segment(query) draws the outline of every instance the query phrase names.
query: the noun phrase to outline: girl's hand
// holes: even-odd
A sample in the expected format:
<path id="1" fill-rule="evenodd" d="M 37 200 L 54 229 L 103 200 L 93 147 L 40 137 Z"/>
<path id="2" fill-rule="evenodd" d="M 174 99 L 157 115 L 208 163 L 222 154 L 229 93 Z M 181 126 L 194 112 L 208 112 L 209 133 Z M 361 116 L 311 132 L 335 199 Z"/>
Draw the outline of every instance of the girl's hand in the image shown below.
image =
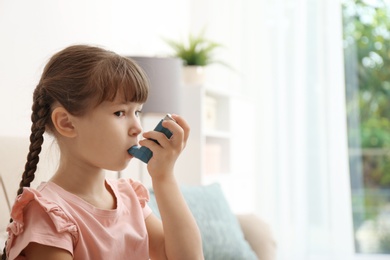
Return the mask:
<path id="1" fill-rule="evenodd" d="M 163 120 L 162 126 L 168 129 L 172 132 L 172 136 L 169 140 L 163 133 L 155 131 L 150 131 L 143 134 L 144 139 L 139 142 L 140 145 L 148 147 L 153 153 L 152 157 L 149 161 L 147 167 L 149 173 L 153 179 L 163 177 L 169 177 L 173 176 L 173 171 L 175 163 L 177 159 L 186 145 L 189 136 L 190 130 L 189 126 L 185 120 L 181 117 L 177 115 L 172 115 L 172 117 L 176 122 L 169 120 Z M 157 140 L 159 144 L 147 139 L 152 139 Z"/>
<path id="2" fill-rule="evenodd" d="M 186 145 L 190 130 L 189 126 L 184 119 L 174 114 L 172 117 L 177 121 L 167 120 L 163 121 L 162 125 L 173 133 L 169 140 L 163 133 L 155 131 L 146 132 L 142 135 L 146 138 L 151 138 L 157 140 L 159 144 L 147 139 L 141 141 L 140 144 L 148 147 L 154 153 L 148 163 L 147 168 L 152 178 L 152 183 L 162 222 L 158 221 L 156 217 L 150 216 L 146 219 L 146 224 L 149 236 L 150 254 L 153 259 L 155 255 L 159 259 L 203 259 L 202 242 L 200 232 L 195 220 L 182 195 L 178 184 L 174 176 L 174 166 L 177 159 Z"/>

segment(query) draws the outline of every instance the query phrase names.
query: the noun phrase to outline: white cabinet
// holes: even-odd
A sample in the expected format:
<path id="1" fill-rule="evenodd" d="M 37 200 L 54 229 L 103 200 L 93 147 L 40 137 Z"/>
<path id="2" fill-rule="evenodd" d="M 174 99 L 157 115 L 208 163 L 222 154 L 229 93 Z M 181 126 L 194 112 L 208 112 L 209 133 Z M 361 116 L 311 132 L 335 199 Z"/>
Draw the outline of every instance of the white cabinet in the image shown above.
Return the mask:
<path id="1" fill-rule="evenodd" d="M 258 159 L 256 155 L 256 148 L 254 143 L 255 127 L 254 123 L 256 115 L 253 101 L 237 93 L 226 90 L 217 90 L 207 86 L 184 86 L 182 90 L 182 115 L 190 125 L 191 131 L 187 146 L 177 161 L 175 173 L 178 180 L 181 184 L 193 185 L 206 184 L 216 182 L 220 183 L 232 209 L 236 212 L 252 212 L 256 203 L 256 184 L 257 179 L 254 163 Z"/>
<path id="2" fill-rule="evenodd" d="M 232 170 L 232 155 L 231 136 L 232 96 L 229 91 L 218 90 L 205 86 L 184 86 L 182 90 L 182 110 L 181 114 L 187 121 L 191 128 L 190 136 L 186 148 L 178 161 L 176 171 L 178 180 L 184 184 L 207 184 L 230 174 Z"/>

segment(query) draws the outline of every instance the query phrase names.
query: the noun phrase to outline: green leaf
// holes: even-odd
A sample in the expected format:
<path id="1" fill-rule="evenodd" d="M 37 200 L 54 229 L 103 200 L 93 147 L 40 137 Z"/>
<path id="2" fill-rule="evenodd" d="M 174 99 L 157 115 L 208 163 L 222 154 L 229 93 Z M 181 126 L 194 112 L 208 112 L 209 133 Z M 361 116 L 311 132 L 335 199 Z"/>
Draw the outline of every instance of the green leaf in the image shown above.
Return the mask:
<path id="1" fill-rule="evenodd" d="M 218 63 L 225 66 L 229 67 L 227 64 L 221 61 L 214 59 L 215 50 L 224 46 L 223 45 L 210 40 L 204 37 L 205 31 L 204 29 L 197 35 L 189 34 L 187 39 L 183 41 L 175 41 L 171 39 L 162 39 L 172 48 L 174 57 L 177 57 L 183 60 L 184 65 L 188 65 L 205 66 L 214 63 Z"/>

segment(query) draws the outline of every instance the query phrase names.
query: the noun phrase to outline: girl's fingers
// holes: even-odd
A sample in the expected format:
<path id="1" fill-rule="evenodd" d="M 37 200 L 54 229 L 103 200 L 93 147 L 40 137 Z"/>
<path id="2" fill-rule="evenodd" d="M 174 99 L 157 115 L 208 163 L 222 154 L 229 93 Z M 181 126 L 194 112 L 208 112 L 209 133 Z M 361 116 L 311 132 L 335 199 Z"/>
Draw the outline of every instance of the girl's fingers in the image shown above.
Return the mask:
<path id="1" fill-rule="evenodd" d="M 171 114 L 172 118 L 175 119 L 176 123 L 180 126 L 184 133 L 184 137 L 183 137 L 185 142 L 186 142 L 189 136 L 190 130 L 190 128 L 187 122 L 180 116 L 175 114 Z"/>

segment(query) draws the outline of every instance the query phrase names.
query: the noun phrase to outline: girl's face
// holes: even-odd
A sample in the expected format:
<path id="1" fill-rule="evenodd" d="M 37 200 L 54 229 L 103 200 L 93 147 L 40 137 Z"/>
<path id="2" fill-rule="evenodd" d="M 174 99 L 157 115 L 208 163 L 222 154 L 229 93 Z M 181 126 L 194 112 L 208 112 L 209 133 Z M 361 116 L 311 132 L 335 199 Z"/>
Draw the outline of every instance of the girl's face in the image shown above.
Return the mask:
<path id="1" fill-rule="evenodd" d="M 113 101 L 104 101 L 85 115 L 76 118 L 77 135 L 76 140 L 76 151 L 79 155 L 81 160 L 88 165 L 104 169 L 115 171 L 123 170 L 127 165 L 132 157 L 127 151 L 130 147 L 138 143 L 138 136 L 142 131 L 139 115 L 142 108 L 142 104 L 130 102 L 122 102 L 118 97 Z"/>

